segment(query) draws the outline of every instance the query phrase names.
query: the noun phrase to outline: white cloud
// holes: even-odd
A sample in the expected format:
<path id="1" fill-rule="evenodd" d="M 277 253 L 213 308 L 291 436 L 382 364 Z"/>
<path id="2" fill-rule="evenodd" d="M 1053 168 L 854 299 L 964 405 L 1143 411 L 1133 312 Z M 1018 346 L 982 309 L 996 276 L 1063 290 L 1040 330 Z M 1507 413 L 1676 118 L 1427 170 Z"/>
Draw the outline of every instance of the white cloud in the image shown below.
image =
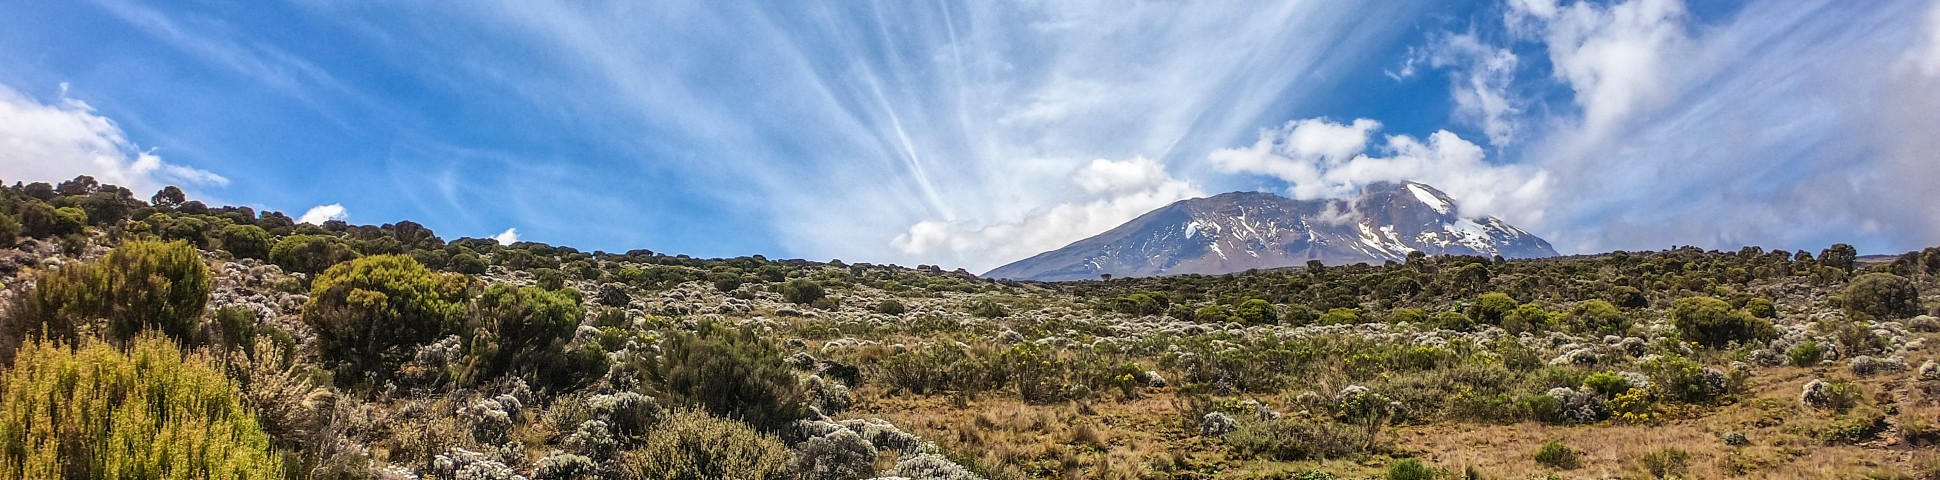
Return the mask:
<path id="1" fill-rule="evenodd" d="M 347 209 L 341 204 L 327 204 L 313 207 L 309 209 L 297 219 L 298 223 L 306 223 L 316 225 L 321 225 L 327 221 L 336 220 L 346 220 L 348 217 Z"/>
<path id="2" fill-rule="evenodd" d="M 1545 63 L 1551 78 L 1510 78 L 1504 97 L 1529 99 L 1515 143 L 1504 151 L 1542 179 L 1542 186 L 1498 197 L 1497 204 L 1542 207 L 1542 215 L 1518 220 L 1512 210 L 1503 218 L 1545 236 L 1565 251 L 1589 252 L 1689 244 L 1728 249 L 1748 244 L 1815 250 L 1833 242 L 1851 242 L 1866 251 L 1884 252 L 1940 243 L 1940 217 L 1916 196 L 1940 181 L 1932 160 L 1940 148 L 1940 77 L 1940 5 L 1924 0 L 1884 0 L 1857 10 L 1839 2 L 1811 1 L 1742 4 L 1702 26 L 1678 0 L 1577 1 L 1511 0 L 1503 20 L 1513 41 L 1530 43 L 1546 55 L 1524 60 Z M 1563 106 L 1539 104 L 1558 86 L 1571 92 Z M 1459 104 L 1465 85 L 1458 81 L 1451 89 Z M 1516 47 L 1479 45 L 1478 52 Z M 1475 203 L 1447 187 L 1464 204 Z"/>
<path id="3" fill-rule="evenodd" d="M 1670 97 L 1669 84 L 1675 80 L 1677 57 L 1689 41 L 1683 29 L 1687 11 L 1680 0 L 1631 0 L 1604 7 L 1583 0 L 1560 8 L 1553 0 L 1518 0 L 1511 3 L 1508 22 L 1514 32 L 1538 38 L 1547 46 L 1554 76 L 1575 89 L 1575 101 L 1582 109 L 1583 128 L 1590 133 L 1601 133 L 1618 127 L 1633 114 L 1663 105 Z"/>
<path id="4" fill-rule="evenodd" d="M 501 245 L 510 245 L 519 241 L 519 236 L 515 228 L 508 228 L 507 230 L 491 237 L 490 238 Z"/>
<path id="5" fill-rule="evenodd" d="M 1369 183 L 1410 180 L 1428 183 L 1458 199 L 1466 215 L 1491 214 L 1516 219 L 1539 219 L 1544 211 L 1540 202 L 1547 193 L 1548 175 L 1540 170 L 1520 165 L 1499 165 L 1488 163 L 1484 149 L 1446 130 L 1434 132 L 1425 140 L 1406 135 L 1387 136 L 1376 154 L 1366 153 L 1378 122 L 1361 118 L 1345 125 L 1318 118 L 1292 121 L 1284 129 L 1264 131 L 1252 146 L 1214 151 L 1208 157 L 1211 162 L 1226 172 L 1270 175 L 1288 183 L 1293 197 L 1304 200 L 1350 196 Z"/>
<path id="6" fill-rule="evenodd" d="M 1090 194 L 1088 198 L 1060 203 L 1007 222 L 985 223 L 926 220 L 917 223 L 891 241 L 891 245 L 904 254 L 927 258 L 946 258 L 975 271 L 981 272 L 1005 263 L 1064 246 L 1072 242 L 1103 232 L 1157 208 L 1184 199 L 1203 196 L 1203 192 L 1189 182 L 1173 178 L 1155 161 L 1141 157 L 1120 161 L 1096 160 L 1071 175 L 1071 182 Z"/>
<path id="7" fill-rule="evenodd" d="M 227 185 L 228 179 L 210 172 L 166 162 L 154 152 L 139 149 L 113 121 L 96 113 L 94 109 L 83 101 L 66 97 L 64 84 L 61 98 L 52 104 L 42 103 L 4 85 L 0 85 L 0 177 L 8 181 L 64 181 L 80 175 L 89 175 L 104 183 L 126 187 L 139 194 L 151 193 L 171 184 L 187 187 Z"/>
<path id="8" fill-rule="evenodd" d="M 1473 33 L 1445 36 L 1425 51 L 1429 64 L 1436 68 L 1452 68 L 1456 71 L 1451 75 L 1451 92 L 1455 105 L 1456 120 L 1481 128 L 1492 146 L 1500 147 L 1508 145 L 1515 140 L 1523 101 L 1512 91 L 1512 83 L 1520 58 L 1508 49 L 1486 45 Z"/>

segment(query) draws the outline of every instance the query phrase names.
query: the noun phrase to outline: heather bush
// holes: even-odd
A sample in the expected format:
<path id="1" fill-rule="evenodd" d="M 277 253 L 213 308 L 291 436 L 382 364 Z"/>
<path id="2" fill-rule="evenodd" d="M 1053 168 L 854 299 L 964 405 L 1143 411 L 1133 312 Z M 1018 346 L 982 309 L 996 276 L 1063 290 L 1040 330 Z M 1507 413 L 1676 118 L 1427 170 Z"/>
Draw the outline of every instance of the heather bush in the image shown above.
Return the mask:
<path id="1" fill-rule="evenodd" d="M 1337 458 L 1365 451 L 1374 439 L 1360 426 L 1328 421 L 1290 418 L 1239 422 L 1236 429 L 1218 438 L 1242 457 L 1289 461 L 1314 460 Z"/>
<path id="2" fill-rule="evenodd" d="M 153 333 L 137 337 L 125 353 L 107 344 L 88 342 L 73 348 L 37 341 L 24 345 L 13 367 L 0 377 L 0 479 L 104 478 L 229 479 L 270 479 L 282 477 L 281 459 L 271 452 L 270 440 L 244 405 L 235 386 L 225 378 L 214 360 L 200 354 L 185 356 L 171 340 Z"/>
<path id="3" fill-rule="evenodd" d="M 776 437 L 756 431 L 745 424 L 713 417 L 698 411 L 683 410 L 672 413 L 669 418 L 649 434 L 640 447 L 626 454 L 626 469 L 630 478 L 639 480 L 736 479 L 759 480 L 782 480 L 790 478 L 791 453 Z"/>
<path id="4" fill-rule="evenodd" d="M 1845 290 L 1843 297 L 1847 309 L 1883 319 L 1896 319 L 1912 317 L 1922 313 L 1919 298 L 1919 293 L 1911 280 L 1889 273 L 1868 273 L 1854 278 Z"/>
<path id="5" fill-rule="evenodd" d="M 253 225 L 230 225 L 220 230 L 218 234 L 218 241 L 221 248 L 237 258 L 246 258 L 262 260 L 267 259 L 272 247 L 270 235 L 263 228 Z"/>
<path id="6" fill-rule="evenodd" d="M 1819 364 L 1824 357 L 1826 350 L 1822 345 L 1815 341 L 1808 340 L 1793 346 L 1786 350 L 1787 358 L 1792 365 L 1800 367 L 1809 367 Z"/>
<path id="7" fill-rule="evenodd" d="M 408 256 L 382 255 L 357 259 L 331 267 L 313 281 L 311 297 L 302 310 L 302 320 L 315 331 L 321 360 L 338 374 L 337 383 L 348 385 L 368 380 L 379 383 L 392 377 L 399 366 L 415 354 L 417 347 L 455 332 L 463 313 L 468 280 L 464 276 L 431 272 Z"/>
<path id="8" fill-rule="evenodd" d="M 1386 480 L 1435 480 L 1436 472 L 1416 459 L 1410 458 L 1401 460 L 1390 466 L 1386 474 Z"/>
<path id="9" fill-rule="evenodd" d="M 578 384 L 582 377 L 602 375 L 605 371 L 603 363 L 571 369 L 566 345 L 585 313 L 575 292 L 495 284 L 473 301 L 469 330 L 465 335 L 470 359 L 464 377 L 473 382 L 489 380 L 502 375 L 513 375 L 561 388 Z"/>
<path id="10" fill-rule="evenodd" d="M 773 341 L 752 331 L 711 322 L 702 322 L 694 331 L 672 330 L 661 343 L 661 354 L 649 359 L 643 370 L 660 398 L 674 404 L 699 407 L 715 415 L 740 420 L 766 431 L 777 431 L 804 415 L 806 406 L 801 382 L 785 363 L 781 350 Z"/>
<path id="11" fill-rule="evenodd" d="M 342 240 L 326 235 L 290 235 L 275 243 L 268 253 L 268 260 L 288 271 L 309 274 L 318 274 L 339 263 L 355 258 L 356 254 Z"/>
<path id="12" fill-rule="evenodd" d="M 1578 468 L 1580 464 L 1579 452 L 1562 443 L 1551 440 L 1538 449 L 1534 456 L 1536 462 L 1549 468 L 1566 470 Z"/>
<path id="13" fill-rule="evenodd" d="M 212 288 L 209 270 L 193 248 L 182 242 L 133 241 L 125 243 L 100 260 L 90 263 L 69 263 L 57 270 L 44 272 L 34 279 L 30 289 L 21 293 L 4 321 L 4 345 L 0 345 L 0 354 L 31 337 L 40 336 L 65 342 L 77 341 L 79 332 L 102 329 L 116 342 L 126 341 L 142 330 L 158 330 L 180 341 L 192 340 Z M 106 325 L 95 325 L 96 319 L 106 319 Z"/>
<path id="14" fill-rule="evenodd" d="M 1647 453 L 1639 459 L 1639 463 L 1645 471 L 1657 478 L 1681 478 L 1687 473 L 1690 455 L 1687 451 L 1676 448 L 1666 448 Z"/>
<path id="15" fill-rule="evenodd" d="M 1690 297 L 1676 300 L 1669 312 L 1670 319 L 1684 339 L 1696 342 L 1711 347 L 1722 347 L 1734 342 L 1742 344 L 1755 340 L 1772 338 L 1777 334 L 1771 322 L 1733 308 L 1725 301 L 1709 297 Z"/>

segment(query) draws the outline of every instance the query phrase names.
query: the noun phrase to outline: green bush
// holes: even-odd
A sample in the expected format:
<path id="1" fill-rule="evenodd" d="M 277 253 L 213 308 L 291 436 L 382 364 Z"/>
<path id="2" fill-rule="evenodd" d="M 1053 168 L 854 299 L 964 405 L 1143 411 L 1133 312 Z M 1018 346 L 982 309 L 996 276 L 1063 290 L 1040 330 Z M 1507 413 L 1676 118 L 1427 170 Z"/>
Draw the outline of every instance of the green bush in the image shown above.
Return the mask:
<path id="1" fill-rule="evenodd" d="M 24 346 L 14 366 L 0 378 L 0 479 L 110 478 L 207 479 L 281 479 L 283 470 L 257 420 L 245 409 L 239 393 L 211 359 L 197 354 L 186 358 L 170 340 L 151 333 L 136 339 L 126 354 L 102 343 L 87 343 L 76 350 L 37 341 Z"/>
<path id="2" fill-rule="evenodd" d="M 1844 297 L 1846 308 L 1882 319 L 1895 319 L 1911 317 L 1922 313 L 1919 301 L 1919 293 L 1911 280 L 1888 273 L 1868 273 L 1855 278 L 1845 290 Z"/>
<path id="3" fill-rule="evenodd" d="M 271 248 L 270 235 L 263 228 L 253 225 L 230 225 L 219 231 L 218 238 L 221 248 L 238 258 L 267 259 Z"/>
<path id="4" fill-rule="evenodd" d="M 901 315 L 906 312 L 906 308 L 904 304 L 898 300 L 892 299 L 888 299 L 880 302 L 875 306 L 874 310 L 878 313 L 889 315 Z"/>
<path id="5" fill-rule="evenodd" d="M 1248 324 L 1270 324 L 1279 322 L 1278 314 L 1273 304 L 1265 300 L 1256 298 L 1244 301 L 1236 308 L 1236 315 Z"/>
<path id="6" fill-rule="evenodd" d="M 145 328 L 157 328 L 172 337 L 184 341 L 191 340 L 212 288 L 210 271 L 197 250 L 182 242 L 163 243 L 150 241 L 125 242 L 102 259 L 96 269 L 105 275 L 105 317 L 109 319 L 110 331 L 118 339 L 126 339 Z"/>
<path id="7" fill-rule="evenodd" d="M 1241 457 L 1288 461 L 1316 460 L 1338 458 L 1363 451 L 1371 439 L 1366 431 L 1358 426 L 1328 421 L 1283 418 L 1279 419 L 1242 422 L 1237 430 L 1219 437 Z"/>
<path id="8" fill-rule="evenodd" d="M 1332 308 L 1320 316 L 1318 323 L 1322 325 L 1339 325 L 1356 324 L 1361 323 L 1361 318 L 1359 310 L 1350 308 Z"/>
<path id="9" fill-rule="evenodd" d="M 134 241 L 125 243 L 100 260 L 90 263 L 71 263 L 57 270 L 45 272 L 34 279 L 33 286 L 14 306 L 5 326 L 5 350 L 35 335 L 70 343 L 77 340 L 79 332 L 92 328 L 96 319 L 105 319 L 107 324 L 99 326 L 115 341 L 124 342 L 143 329 L 157 329 L 181 341 L 191 341 L 212 287 L 208 269 L 194 249 L 181 242 Z"/>
<path id="10" fill-rule="evenodd" d="M 368 380 L 378 383 L 390 378 L 401 364 L 415 353 L 416 347 L 455 332 L 463 313 L 468 280 L 461 275 L 430 272 L 407 255 L 382 255 L 362 258 L 332 266 L 313 281 L 311 297 L 302 310 L 302 320 L 315 331 L 322 360 L 339 374 L 338 383 L 346 385 Z"/>
<path id="11" fill-rule="evenodd" d="M 1519 307 L 1520 303 L 1506 293 L 1496 292 L 1490 292 L 1479 296 L 1468 306 L 1465 313 L 1469 318 L 1478 323 L 1490 325 L 1500 325 L 1503 321 L 1507 317 Z"/>
<path id="12" fill-rule="evenodd" d="M 22 226 L 15 217 L 4 212 L 0 212 L 0 247 L 8 247 L 13 246 L 22 232 Z"/>
<path id="13" fill-rule="evenodd" d="M 288 271 L 309 274 L 318 274 L 339 263 L 355 258 L 356 254 L 342 241 L 334 237 L 323 235 L 291 235 L 275 243 L 268 255 L 269 261 Z"/>
<path id="14" fill-rule="evenodd" d="M 1577 305 L 1571 309 L 1567 317 L 1568 326 L 1574 331 L 1582 333 L 1615 334 L 1621 334 L 1627 332 L 1630 328 L 1630 322 L 1615 305 L 1603 300 L 1589 300 Z"/>
<path id="15" fill-rule="evenodd" d="M 1749 299 L 1746 303 L 1744 308 L 1747 313 L 1749 313 L 1755 317 L 1768 319 L 1775 318 L 1777 314 L 1776 305 L 1769 299 L 1759 297 Z"/>
<path id="16" fill-rule="evenodd" d="M 40 238 L 58 237 L 80 233 L 88 225 L 85 211 L 72 207 L 55 208 L 54 206 L 38 201 L 28 201 L 20 207 L 20 223 L 24 234 L 31 237 Z"/>
<path id="17" fill-rule="evenodd" d="M 821 284 L 812 280 L 796 279 L 776 286 L 786 301 L 797 304 L 807 305 L 826 297 L 826 292 Z"/>
<path id="18" fill-rule="evenodd" d="M 1676 448 L 1667 448 L 1647 453 L 1640 458 L 1639 462 L 1642 467 L 1653 476 L 1659 478 L 1682 478 L 1688 471 L 1688 464 L 1691 456 L 1687 451 Z"/>
<path id="19" fill-rule="evenodd" d="M 1401 460 L 1390 466 L 1386 475 L 1387 480 L 1434 480 L 1436 472 L 1416 459 L 1410 458 Z"/>
<path id="20" fill-rule="evenodd" d="M 576 293 L 535 287 L 517 287 L 502 283 L 493 285 L 473 302 L 469 331 L 465 334 L 469 362 L 464 377 L 474 382 L 489 380 L 509 374 L 546 385 L 564 387 L 578 383 L 574 377 L 585 375 L 600 375 L 605 371 L 572 372 L 556 367 L 566 361 L 565 347 L 585 314 Z M 551 371 L 560 375 L 540 375 Z"/>
<path id="21" fill-rule="evenodd" d="M 969 303 L 967 307 L 968 312 L 976 316 L 984 318 L 999 318 L 1008 316 L 1009 312 L 1004 305 L 992 299 L 986 298 L 980 298 Z"/>
<path id="22" fill-rule="evenodd" d="M 1821 362 L 1827 349 L 1816 341 L 1809 340 L 1793 346 L 1785 351 L 1791 364 L 1800 367 L 1809 367 L 1817 365 Z"/>
<path id="23" fill-rule="evenodd" d="M 639 480 L 675 480 L 724 479 L 779 480 L 793 478 L 787 470 L 792 460 L 790 451 L 774 436 L 758 432 L 741 423 L 713 417 L 698 411 L 677 411 L 649 433 L 642 446 L 626 455 L 626 467 L 629 478 Z"/>
<path id="24" fill-rule="evenodd" d="M 1628 380 L 1621 376 L 1610 372 L 1593 373 L 1584 379 L 1583 386 L 1602 395 L 1606 399 L 1613 398 L 1618 395 L 1626 392 L 1633 387 Z"/>
<path id="25" fill-rule="evenodd" d="M 1733 342 L 1744 343 L 1760 339 L 1766 339 L 1776 336 L 1776 329 L 1769 321 L 1753 317 L 1749 314 L 1732 308 L 1729 304 L 1716 298 L 1706 297 L 1689 297 L 1676 300 L 1669 313 L 1671 320 L 1685 340 L 1693 341 L 1711 347 L 1721 347 Z"/>
<path id="26" fill-rule="evenodd" d="M 1502 318 L 1501 325 L 1504 329 L 1512 333 L 1531 332 L 1541 332 L 1553 329 L 1555 321 L 1553 316 L 1541 306 L 1532 303 L 1520 305 Z"/>
<path id="27" fill-rule="evenodd" d="M 780 348 L 771 340 L 752 331 L 711 322 L 703 322 L 693 331 L 673 331 L 662 341 L 660 355 L 651 359 L 644 369 L 659 397 L 675 405 L 698 406 L 717 416 L 741 420 L 766 431 L 778 431 L 805 414 L 804 394 L 799 379 L 786 364 Z"/>
<path id="28" fill-rule="evenodd" d="M 1546 442 L 1535 454 L 1534 458 L 1537 463 L 1550 468 L 1565 470 L 1574 469 L 1580 466 L 1579 453 L 1561 442 L 1555 441 Z"/>

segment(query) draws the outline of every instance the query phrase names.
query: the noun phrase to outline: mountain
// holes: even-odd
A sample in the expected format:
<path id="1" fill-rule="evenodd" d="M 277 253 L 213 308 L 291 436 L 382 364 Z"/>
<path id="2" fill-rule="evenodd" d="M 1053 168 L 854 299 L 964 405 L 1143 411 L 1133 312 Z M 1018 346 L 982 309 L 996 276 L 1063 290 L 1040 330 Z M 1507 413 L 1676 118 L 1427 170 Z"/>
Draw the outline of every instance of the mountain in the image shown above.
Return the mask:
<path id="1" fill-rule="evenodd" d="M 1148 213 L 1107 232 L 989 271 L 984 277 L 1026 280 L 1053 281 L 1094 279 L 1103 274 L 1124 277 L 1182 274 L 1220 274 L 1247 270 L 1305 265 L 1310 259 L 1332 265 L 1405 260 L 1409 252 L 1420 251 L 1430 255 L 1499 255 L 1509 258 L 1533 258 L 1559 255 L 1545 240 L 1490 216 L 1461 218 L 1456 202 L 1434 187 L 1415 182 L 1383 183 L 1366 186 L 1356 199 L 1299 201 L 1264 192 L 1236 192 L 1179 201 Z"/>

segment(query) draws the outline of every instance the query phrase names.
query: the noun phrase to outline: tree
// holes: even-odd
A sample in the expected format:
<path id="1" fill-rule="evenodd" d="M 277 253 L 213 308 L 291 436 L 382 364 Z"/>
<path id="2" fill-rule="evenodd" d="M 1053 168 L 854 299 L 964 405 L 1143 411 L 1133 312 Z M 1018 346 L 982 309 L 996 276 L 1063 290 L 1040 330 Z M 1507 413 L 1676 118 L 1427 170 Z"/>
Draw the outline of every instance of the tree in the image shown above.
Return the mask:
<path id="1" fill-rule="evenodd" d="M 332 266 L 317 277 L 312 285 L 312 295 L 302 310 L 303 321 L 315 330 L 322 360 L 339 374 L 336 382 L 346 385 L 365 380 L 380 382 L 392 376 L 400 365 L 414 353 L 417 347 L 454 332 L 463 313 L 468 280 L 462 275 L 437 273 L 427 270 L 408 256 L 381 255 L 357 259 Z"/>
<path id="2" fill-rule="evenodd" d="M 181 242 L 134 241 L 125 243 L 100 260 L 85 263 L 77 262 L 43 273 L 34 280 L 33 288 L 14 306 L 6 333 L 9 345 L 32 336 L 67 342 L 78 341 L 80 331 L 100 329 L 116 342 L 125 342 L 141 331 L 155 329 L 184 342 L 192 339 L 212 288 L 209 270 L 194 249 Z"/>
<path id="3" fill-rule="evenodd" d="M 1693 341 L 1711 347 L 1721 347 L 1733 342 L 1747 342 L 1776 336 L 1775 327 L 1768 321 L 1756 318 L 1745 312 L 1733 308 L 1725 301 L 1710 297 L 1687 297 L 1674 302 L 1669 313 L 1673 324 L 1680 332 L 1685 340 Z"/>
<path id="4" fill-rule="evenodd" d="M 151 197 L 151 205 L 164 208 L 173 208 L 182 204 L 187 201 L 186 196 L 181 189 L 173 185 L 169 185 L 161 189 Z"/>
<path id="5" fill-rule="evenodd" d="M 16 218 L 3 212 L 0 212 L 0 247 L 9 247 L 14 245 L 22 231 L 22 226 Z"/>
<path id="6" fill-rule="evenodd" d="M 1845 290 L 1844 299 L 1848 309 L 1883 319 L 1894 319 L 1911 317 L 1923 313 L 1920 304 L 1918 291 L 1913 282 L 1903 277 L 1888 273 L 1868 273 L 1855 278 Z"/>
<path id="7" fill-rule="evenodd" d="M 23 231 L 26 235 L 37 238 L 44 238 L 64 236 L 81 232 L 88 223 L 85 211 L 72 207 L 57 208 L 44 202 L 30 201 L 21 206 L 21 222 Z"/>

